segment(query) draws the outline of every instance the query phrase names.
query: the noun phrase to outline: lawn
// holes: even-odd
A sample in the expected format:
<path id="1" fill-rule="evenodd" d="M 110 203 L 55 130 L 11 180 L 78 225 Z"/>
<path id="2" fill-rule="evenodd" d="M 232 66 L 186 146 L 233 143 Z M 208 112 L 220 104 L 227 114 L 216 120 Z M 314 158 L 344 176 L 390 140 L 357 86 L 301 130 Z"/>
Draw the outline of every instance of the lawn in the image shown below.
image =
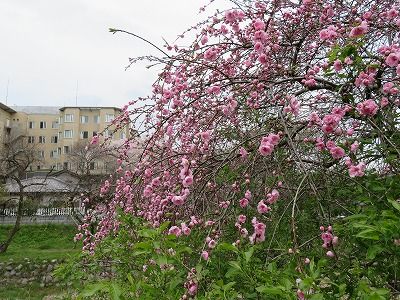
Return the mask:
<path id="1" fill-rule="evenodd" d="M 36 261 L 40 262 L 45 260 L 50 261 L 54 259 L 67 259 L 71 256 L 77 255 L 81 250 L 82 244 L 73 242 L 73 238 L 76 232 L 76 228 L 70 225 L 56 224 L 23 225 L 11 243 L 6 253 L 0 254 L 0 262 L 5 262 L 11 259 L 16 263 L 27 258 L 31 261 Z M 66 299 L 71 299 L 71 294 L 66 293 L 69 290 L 73 290 L 62 285 L 58 286 L 54 285 L 50 286 L 41 287 L 39 281 L 25 286 L 12 284 L 0 285 L 0 300 L 11 299 Z M 4 239 L 12 226 L 3 226 L 0 226 L 0 241 Z"/>
<path id="2" fill-rule="evenodd" d="M 48 300 L 69 299 L 75 299 L 72 295 L 75 292 L 71 291 L 66 292 L 66 288 L 62 286 L 58 286 L 40 287 L 39 283 L 35 283 L 34 285 L 21 287 L 20 285 L 14 285 L 0 286 L 0 300 L 40 300 L 44 299 Z"/>
<path id="3" fill-rule="evenodd" d="M 6 253 L 0 253 L 0 261 L 7 261 L 11 259 L 18 261 L 28 258 L 31 260 L 46 260 L 68 258 L 68 256 L 81 252 L 81 243 L 76 244 L 73 239 L 77 229 L 72 225 L 54 224 L 47 224 L 45 225 L 23 225 L 13 240 Z M 11 227 L 9 226 L 0 226 L 0 241 L 4 239 Z"/>

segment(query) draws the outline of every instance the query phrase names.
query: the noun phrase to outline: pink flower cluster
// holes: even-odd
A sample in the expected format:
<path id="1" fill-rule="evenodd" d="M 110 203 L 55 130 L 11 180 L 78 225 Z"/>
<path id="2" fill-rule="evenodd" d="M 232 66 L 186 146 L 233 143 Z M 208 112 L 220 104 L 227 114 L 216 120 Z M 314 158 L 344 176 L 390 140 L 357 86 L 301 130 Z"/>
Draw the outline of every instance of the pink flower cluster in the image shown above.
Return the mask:
<path id="1" fill-rule="evenodd" d="M 343 157 L 344 157 L 345 153 L 344 149 L 338 146 L 332 141 L 328 141 L 326 144 L 326 148 L 330 151 L 330 153 L 334 159 L 339 159 Z"/>
<path id="2" fill-rule="evenodd" d="M 280 140 L 280 136 L 277 134 L 272 134 L 272 133 L 267 136 L 268 137 L 263 137 L 261 141 L 261 143 L 258 150 L 262 156 L 266 156 L 271 155 L 273 151 L 275 146 L 278 145 L 278 144 Z"/>
<path id="3" fill-rule="evenodd" d="M 355 81 L 355 86 L 359 87 L 362 86 L 371 87 L 373 86 L 375 82 L 375 78 L 377 70 L 374 68 L 369 68 L 365 71 L 361 71 Z"/>
<path id="4" fill-rule="evenodd" d="M 320 31 L 319 35 L 320 39 L 324 41 L 326 40 L 330 41 L 334 41 L 338 36 L 339 35 L 337 32 L 337 27 L 332 25 L 329 26 L 329 27 Z"/>
<path id="5" fill-rule="evenodd" d="M 364 35 L 368 32 L 368 23 L 366 21 L 362 21 L 360 25 L 353 28 L 352 29 L 349 35 L 351 38 L 355 38 L 360 37 Z"/>
<path id="6" fill-rule="evenodd" d="M 185 158 L 183 158 L 181 163 L 182 165 L 182 167 L 179 175 L 181 180 L 182 180 L 182 184 L 184 187 L 188 187 L 192 185 L 193 183 L 193 176 L 192 172 L 189 168 L 189 161 Z"/>
<path id="7" fill-rule="evenodd" d="M 266 225 L 263 223 L 258 221 L 256 217 L 255 216 L 252 220 L 252 224 L 254 229 L 254 232 L 252 236 L 250 236 L 250 243 L 255 244 L 253 243 L 263 242 L 265 239 L 265 233 Z"/>
<path id="8" fill-rule="evenodd" d="M 323 240 L 322 248 L 327 249 L 326 255 L 329 257 L 335 257 L 335 253 L 333 251 L 333 247 L 337 245 L 339 241 L 339 239 L 337 236 L 333 235 L 333 231 L 332 226 L 328 226 L 325 230 L 325 227 L 324 226 L 320 226 L 320 229 L 322 233 L 321 235 L 321 239 Z"/>
<path id="9" fill-rule="evenodd" d="M 369 99 L 357 104 L 357 111 L 363 116 L 374 116 L 377 112 L 379 108 L 379 106 L 371 99 Z"/>

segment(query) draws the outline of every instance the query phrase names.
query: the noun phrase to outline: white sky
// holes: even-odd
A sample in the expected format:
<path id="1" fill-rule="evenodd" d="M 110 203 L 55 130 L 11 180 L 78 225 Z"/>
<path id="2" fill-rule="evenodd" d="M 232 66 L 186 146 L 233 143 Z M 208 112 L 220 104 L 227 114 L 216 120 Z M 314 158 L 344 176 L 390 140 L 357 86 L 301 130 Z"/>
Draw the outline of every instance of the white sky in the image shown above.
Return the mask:
<path id="1" fill-rule="evenodd" d="M 172 43 L 178 34 L 213 12 L 217 8 L 227 4 L 227 0 L 218 0 L 211 6 L 206 14 L 198 14 L 199 9 L 208 0 L 69 0 L 0 0 L 0 102 L 5 103 L 8 82 L 8 105 L 49 105 L 54 106 L 75 105 L 76 86 L 78 81 L 78 105 L 120 106 L 137 97 L 150 94 L 152 84 L 156 77 L 156 70 L 146 69 L 143 63 L 125 71 L 128 62 L 128 58 L 150 53 L 155 53 L 149 46 L 138 40 L 123 34 L 112 34 L 107 31 L 109 27 L 127 30 L 140 35 L 160 46 L 164 44 L 162 36 Z"/>

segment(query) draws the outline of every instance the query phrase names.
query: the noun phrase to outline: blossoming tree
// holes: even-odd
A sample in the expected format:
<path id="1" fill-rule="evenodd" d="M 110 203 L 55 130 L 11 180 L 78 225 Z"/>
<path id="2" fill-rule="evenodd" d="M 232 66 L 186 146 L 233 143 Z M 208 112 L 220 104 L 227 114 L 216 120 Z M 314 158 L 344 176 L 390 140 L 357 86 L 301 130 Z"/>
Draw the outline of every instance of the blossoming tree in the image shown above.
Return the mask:
<path id="1" fill-rule="evenodd" d="M 131 63 L 144 59 L 164 66 L 152 88 L 151 96 L 133 101 L 123 108 L 123 114 L 113 122 L 120 126 L 132 121 L 138 130 L 144 150 L 138 162 L 132 163 L 127 154 L 137 137 L 128 139 L 120 152 L 120 167 L 112 178 L 103 184 L 101 195 L 112 194 L 112 199 L 96 207 L 86 218 L 88 223 L 82 226 L 86 250 L 93 251 L 97 243 L 120 227 L 117 210 L 141 217 L 155 227 L 167 220 L 170 224 L 167 233 L 179 236 L 190 235 L 193 228 L 206 228 L 208 233 L 198 255 L 208 260 L 225 229 L 232 224 L 237 230 L 237 236 L 229 242 L 258 244 L 268 240 L 272 247 L 275 231 L 269 224 L 284 214 L 290 215 L 291 252 L 296 253 L 307 240 L 302 240 L 298 220 L 307 201 L 312 201 L 315 212 L 315 226 L 330 224 L 335 216 L 348 214 L 343 204 L 326 196 L 330 184 L 353 182 L 367 173 L 399 175 L 400 165 L 399 105 L 400 51 L 399 39 L 400 17 L 398 7 L 391 1 L 321 1 L 315 0 L 293 1 L 238 1 L 232 1 L 234 8 L 219 12 L 187 31 L 197 33 L 188 47 L 166 44 L 159 57 L 151 56 L 131 59 Z M 336 257 L 334 246 L 339 242 L 331 227 L 321 226 L 323 246 L 328 257 Z M 95 234 L 86 229 L 97 214 L 101 216 Z M 197 283 L 188 276 L 187 288 L 189 294 L 196 294 Z"/>

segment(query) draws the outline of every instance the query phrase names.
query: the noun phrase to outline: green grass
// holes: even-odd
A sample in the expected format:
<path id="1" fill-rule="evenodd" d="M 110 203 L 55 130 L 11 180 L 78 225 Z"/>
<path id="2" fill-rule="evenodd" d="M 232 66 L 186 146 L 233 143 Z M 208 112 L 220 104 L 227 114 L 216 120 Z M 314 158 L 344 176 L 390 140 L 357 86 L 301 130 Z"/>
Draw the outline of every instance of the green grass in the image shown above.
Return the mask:
<path id="1" fill-rule="evenodd" d="M 75 244 L 73 238 L 76 232 L 76 228 L 72 225 L 54 224 L 49 224 L 45 225 L 22 225 L 10 245 L 6 253 L 0 253 L 0 261 L 6 261 L 12 258 L 15 261 L 19 261 L 28 258 L 32 260 L 46 260 L 67 258 L 71 255 L 78 254 L 81 250 L 81 243 Z M 5 239 L 9 230 L 11 229 L 11 226 L 2 225 L 0 228 L 0 241 Z"/>
<path id="2" fill-rule="evenodd" d="M 66 292 L 67 288 L 62 286 L 58 286 L 40 287 L 39 283 L 35 283 L 30 286 L 12 285 L 0 286 L 0 300 L 41 300 L 45 298 L 53 300 L 58 299 L 74 299 L 71 295 L 72 291 Z"/>

